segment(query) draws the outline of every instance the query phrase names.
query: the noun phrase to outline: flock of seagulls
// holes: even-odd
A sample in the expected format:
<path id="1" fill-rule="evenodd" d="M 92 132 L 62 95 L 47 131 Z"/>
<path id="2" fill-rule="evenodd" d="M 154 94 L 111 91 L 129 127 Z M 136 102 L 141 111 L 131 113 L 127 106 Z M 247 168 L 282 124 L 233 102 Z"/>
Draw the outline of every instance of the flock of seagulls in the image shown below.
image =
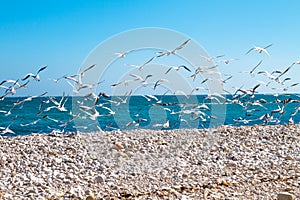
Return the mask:
<path id="1" fill-rule="evenodd" d="M 207 82 L 218 81 L 223 87 L 231 80 L 233 76 L 224 74 L 215 69 L 219 66 L 213 63 L 230 65 L 231 61 L 240 60 L 236 58 L 230 58 L 224 59 L 225 55 L 219 55 L 210 57 L 199 55 L 199 59 L 202 59 L 211 65 L 197 67 L 195 70 L 186 65 L 170 66 L 164 75 L 168 75 L 172 70 L 180 74 L 182 70 L 189 74 L 188 78 L 199 85 L 190 91 L 177 91 L 172 93 L 168 90 L 162 95 L 153 95 L 147 94 L 140 96 L 148 103 L 147 106 L 162 106 L 165 113 L 169 116 L 173 116 L 180 123 L 184 123 L 187 127 L 191 127 L 191 122 L 199 121 L 199 125 L 205 128 L 204 124 L 218 117 L 211 114 L 211 104 L 233 105 L 237 106 L 241 109 L 244 116 L 237 116 L 233 120 L 232 125 L 239 124 L 248 124 L 252 122 L 265 124 L 274 123 L 280 123 L 290 104 L 294 104 L 288 118 L 288 123 L 294 123 L 294 118 L 300 111 L 300 96 L 296 95 L 291 95 L 286 93 L 289 89 L 298 86 L 299 82 L 289 83 L 293 80 L 285 75 L 296 65 L 300 65 L 300 61 L 296 61 L 282 71 L 277 69 L 271 72 L 264 70 L 259 70 L 264 60 L 259 60 L 257 64 L 249 71 L 245 73 L 250 73 L 249 82 L 253 81 L 253 87 L 249 89 L 241 87 L 235 88 L 235 92 L 230 92 L 224 89 L 222 94 L 210 93 L 207 87 Z M 20 98 L 16 98 L 9 109 L 1 108 L 0 113 L 4 117 L 13 116 L 13 118 L 7 125 L 0 127 L 0 134 L 12 134 L 16 133 L 10 128 L 18 119 L 18 112 L 12 112 L 16 109 L 22 109 L 28 103 L 36 99 L 40 100 L 35 119 L 29 122 L 18 124 L 22 127 L 34 126 L 43 121 L 48 120 L 57 125 L 57 127 L 47 126 L 53 132 L 63 133 L 68 126 L 88 130 L 90 126 L 94 125 L 100 130 L 104 129 L 96 123 L 103 118 L 113 117 L 121 110 L 125 108 L 121 105 L 127 105 L 133 91 L 128 91 L 122 96 L 111 96 L 103 92 L 94 93 L 93 89 L 98 87 L 103 81 L 93 84 L 83 83 L 82 78 L 87 72 L 95 69 L 96 63 L 73 75 L 65 75 L 55 79 L 52 79 L 55 84 L 63 80 L 72 88 L 73 94 L 79 94 L 83 90 L 89 92 L 81 96 L 76 102 L 79 112 L 75 114 L 69 103 L 70 97 L 63 92 L 61 97 L 49 97 L 46 92 L 39 95 Z M 0 97 L 0 101 L 4 101 L 10 97 L 17 96 L 17 91 L 21 89 L 26 89 L 29 84 L 33 81 L 40 81 L 42 72 L 46 70 L 48 66 L 44 66 L 38 69 L 36 73 L 29 73 L 19 79 L 13 80 L 3 80 L 0 84 L 3 93 Z M 166 78 L 162 78 L 152 81 L 153 74 L 142 75 L 131 73 L 130 75 L 131 79 L 111 84 L 112 88 L 123 86 L 125 87 L 134 82 L 147 87 L 150 85 L 153 91 L 170 81 Z M 164 56 L 176 55 L 176 53 L 189 45 L 190 38 L 173 49 L 158 52 L 141 65 L 129 65 L 136 67 L 139 71 L 143 71 L 145 66 L 154 61 Z M 124 126 L 136 128 L 141 127 L 145 124 L 149 124 L 151 120 L 137 111 L 133 113 L 132 120 L 126 122 Z M 263 86 L 275 91 L 282 91 L 284 99 L 280 99 L 278 95 L 273 95 L 274 101 L 270 102 L 268 99 L 258 98 L 259 90 Z M 172 120 L 168 118 L 162 121 L 152 124 L 152 128 L 164 128 L 162 129 L 174 128 Z M 255 46 L 247 51 L 245 55 L 255 51 L 259 54 L 263 53 L 270 57 L 268 50 L 272 44 L 262 47 Z M 200 91 L 207 91 L 201 102 L 193 103 L 189 103 L 190 97 Z M 56 119 L 52 117 L 53 112 L 63 113 L 67 113 L 68 118 L 66 120 Z M 75 126 L 71 124 L 77 119 L 86 120 L 91 120 L 92 123 Z M 135 50 L 119 53 L 115 53 L 117 59 L 125 59 L 127 55 Z M 174 100 L 174 96 L 179 94 L 185 96 L 185 101 L 180 103 Z M 104 130 L 109 130 L 117 128 L 113 122 L 111 122 L 105 125 Z M 204 73 L 212 75 L 206 78 L 197 78 Z M 266 80 L 253 80 L 253 78 L 258 76 Z M 280 85 L 280 87 L 273 87 L 274 83 Z M 224 80 L 218 77 L 225 76 Z M 145 108 L 141 106 L 140 111 Z M 169 101 L 165 101 L 168 96 Z"/>

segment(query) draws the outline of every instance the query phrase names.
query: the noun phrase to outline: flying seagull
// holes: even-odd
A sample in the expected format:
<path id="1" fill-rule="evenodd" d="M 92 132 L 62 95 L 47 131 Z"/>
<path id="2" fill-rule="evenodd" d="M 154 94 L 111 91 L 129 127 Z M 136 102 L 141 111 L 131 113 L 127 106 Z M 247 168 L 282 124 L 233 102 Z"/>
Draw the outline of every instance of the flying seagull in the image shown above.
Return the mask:
<path id="1" fill-rule="evenodd" d="M 156 57 L 160 57 L 165 55 L 176 54 L 177 51 L 180 50 L 186 46 L 187 44 L 191 39 L 189 39 L 184 42 L 179 46 L 174 49 L 175 50 L 169 51 L 159 52 L 156 54 L 160 54 Z"/>
<path id="2" fill-rule="evenodd" d="M 30 77 L 33 77 L 36 81 L 40 81 L 40 78 L 39 73 L 47 68 L 47 65 L 45 66 L 41 68 L 40 68 L 36 74 L 30 73 L 27 74 L 20 80 L 24 81 Z"/>
<path id="3" fill-rule="evenodd" d="M 173 69 L 177 71 L 181 68 L 183 68 L 188 71 L 191 72 L 191 70 L 187 67 L 185 65 L 181 65 L 181 66 L 170 67 L 165 73 L 165 74 L 169 73 L 171 69 Z"/>
<path id="4" fill-rule="evenodd" d="M 245 53 L 247 54 L 251 52 L 253 50 L 257 51 L 258 53 L 262 53 L 263 51 L 266 55 L 270 56 L 270 55 L 266 49 L 273 45 L 274 44 L 271 44 L 267 46 L 262 48 L 262 47 L 255 46 Z"/>

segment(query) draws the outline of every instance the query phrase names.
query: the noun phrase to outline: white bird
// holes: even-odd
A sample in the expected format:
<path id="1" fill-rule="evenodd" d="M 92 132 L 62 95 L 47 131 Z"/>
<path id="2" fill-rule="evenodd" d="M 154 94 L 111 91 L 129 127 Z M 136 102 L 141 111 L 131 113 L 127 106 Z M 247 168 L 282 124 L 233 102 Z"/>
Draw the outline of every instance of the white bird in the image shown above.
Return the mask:
<path id="1" fill-rule="evenodd" d="M 260 71 L 256 74 L 262 74 L 269 78 L 271 80 L 275 80 L 276 77 L 272 75 L 272 74 L 265 70 L 261 71 Z"/>
<path id="2" fill-rule="evenodd" d="M 169 128 L 169 120 L 168 120 L 163 124 L 158 123 L 153 125 L 153 127 L 161 127 L 166 129 Z"/>
<path id="3" fill-rule="evenodd" d="M 208 62 L 212 62 L 214 59 L 223 57 L 224 56 L 226 55 L 220 55 L 211 57 L 207 57 L 202 55 L 199 56 L 202 58 L 203 58 Z M 227 64 L 230 62 L 228 61 L 229 62 L 225 64 Z"/>
<path id="4" fill-rule="evenodd" d="M 99 117 L 104 115 L 100 115 L 100 114 L 95 108 L 86 106 L 80 106 L 79 108 L 86 114 L 91 118 L 89 119 L 95 120 Z"/>
<path id="5" fill-rule="evenodd" d="M 36 74 L 30 73 L 26 74 L 21 80 L 23 81 L 29 78 L 29 77 L 33 77 L 36 81 L 40 81 L 40 78 L 39 73 L 47 68 L 47 64 L 46 66 L 40 68 Z"/>
<path id="6" fill-rule="evenodd" d="M 194 73 L 195 74 L 193 74 L 189 77 L 193 78 L 193 81 L 197 78 L 195 77 L 201 73 L 214 74 L 221 74 L 221 73 L 215 70 L 212 69 L 214 69 L 219 65 L 215 65 L 213 66 L 201 66 L 196 69 Z"/>
<path id="7" fill-rule="evenodd" d="M 163 124 L 163 128 L 166 128 L 164 129 L 169 128 L 169 120 L 167 120 L 166 123 Z"/>
<path id="8" fill-rule="evenodd" d="M 294 121 L 292 117 L 290 117 L 288 121 L 288 124 L 294 124 Z"/>
<path id="9" fill-rule="evenodd" d="M 219 60 L 217 61 L 218 63 L 221 62 L 227 65 L 231 62 L 229 61 L 239 60 L 235 58 L 231 58 L 233 59 L 229 59 Z"/>
<path id="10" fill-rule="evenodd" d="M 35 98 L 41 97 L 47 94 L 47 92 L 44 92 L 43 94 L 35 96 L 30 96 L 20 101 L 19 100 L 16 102 L 14 102 L 14 105 L 19 105 L 24 103 L 27 102 L 31 101 Z"/>
<path id="11" fill-rule="evenodd" d="M 14 119 L 9 123 L 7 127 L 0 127 L 0 135 L 3 135 L 7 133 L 15 134 L 15 132 L 10 129 L 10 126 L 16 121 L 17 117 L 18 116 L 14 117 Z"/>
<path id="12" fill-rule="evenodd" d="M 271 44 L 267 46 L 262 48 L 262 47 L 255 46 L 246 52 L 246 54 L 250 53 L 253 49 L 254 50 L 258 52 L 258 53 L 262 53 L 263 51 L 266 55 L 270 56 L 270 55 L 266 49 L 270 47 L 271 46 L 273 45 Z"/>
<path id="13" fill-rule="evenodd" d="M 155 99 L 153 100 L 158 101 L 158 98 L 153 95 L 144 95 L 147 97 L 151 99 Z"/>
<path id="14" fill-rule="evenodd" d="M 129 50 L 131 51 L 127 51 L 122 53 L 118 52 L 117 52 L 113 54 L 117 55 L 118 58 L 125 58 L 127 55 L 128 54 L 136 50 Z"/>
<path id="15" fill-rule="evenodd" d="M 185 47 L 190 40 L 189 38 L 188 40 L 187 40 L 179 46 L 171 51 L 158 52 L 157 54 L 160 54 L 156 57 L 159 57 L 167 55 L 167 56 L 173 54 L 173 55 L 176 54 L 177 51 Z"/>
<path id="16" fill-rule="evenodd" d="M 133 78 L 137 78 L 133 80 L 136 81 L 140 80 L 143 85 L 146 85 L 147 83 L 147 79 L 148 79 L 154 75 L 148 74 L 150 75 L 148 75 L 144 78 L 141 77 L 141 76 L 134 74 L 130 74 L 130 76 L 135 77 Z"/>
<path id="17" fill-rule="evenodd" d="M 285 111 L 284 110 L 286 105 L 285 104 L 281 107 L 278 105 L 277 104 L 278 108 L 271 111 L 271 115 L 272 117 L 274 113 L 281 113 L 279 114 L 283 115 Z"/>
<path id="18" fill-rule="evenodd" d="M 291 115 L 291 116 L 295 116 L 300 110 L 300 106 L 298 106 L 293 112 Z"/>
<path id="19" fill-rule="evenodd" d="M 110 108 L 103 106 L 103 104 L 99 104 L 95 106 L 98 107 L 99 107 L 109 111 L 109 114 L 112 115 L 116 114 L 117 113 Z"/>
<path id="20" fill-rule="evenodd" d="M 54 105 L 55 103 L 55 106 L 51 106 L 45 109 L 47 110 L 45 110 L 46 112 L 49 111 L 54 108 L 60 111 L 61 112 L 65 112 L 69 111 L 65 108 L 65 105 L 68 99 L 68 97 L 65 98 L 65 94 L 63 91 L 63 94 L 59 102 L 54 99 L 55 98 L 49 97 L 49 99 Z"/>
<path id="21" fill-rule="evenodd" d="M 82 87 L 84 87 L 84 84 L 82 83 L 82 79 L 85 73 L 90 70 L 94 68 L 97 65 L 95 64 L 92 65 L 84 69 L 80 72 L 77 74 L 70 76 L 63 76 L 64 79 L 70 80 L 74 82 L 75 84 L 76 82 L 76 87 L 78 88 L 77 90 Z M 94 84 L 96 85 L 102 83 L 103 81 L 98 82 L 100 83 Z M 71 85 L 73 88 L 72 84 Z M 88 85 L 87 83 L 86 85 Z"/>
<path id="22" fill-rule="evenodd" d="M 290 66 L 284 71 L 277 76 L 274 80 L 279 83 L 280 83 L 280 82 L 279 78 L 285 74 L 291 69 L 292 65 Z"/>
<path id="23" fill-rule="evenodd" d="M 122 81 L 121 81 L 117 83 L 112 84 L 111 87 L 116 87 L 120 85 L 128 86 L 127 85 L 131 82 L 135 80 L 124 80 Z"/>
<path id="24" fill-rule="evenodd" d="M 141 65 L 126 64 L 124 65 L 128 66 L 135 67 L 139 70 L 141 70 L 139 71 L 143 70 L 145 65 L 146 65 L 156 58 L 157 57 L 153 57 L 151 58 Z"/>
<path id="25" fill-rule="evenodd" d="M 58 83 L 59 81 L 60 80 L 64 78 L 66 75 L 67 77 L 66 73 L 65 75 L 58 78 L 54 79 L 49 78 L 49 80 L 53 80 L 55 82 L 53 83 Z"/>
<path id="26" fill-rule="evenodd" d="M 208 90 L 206 88 L 202 87 L 195 87 L 195 89 L 194 87 L 188 96 L 191 96 L 195 91 L 204 90 Z"/>
<path id="27" fill-rule="evenodd" d="M 177 71 L 181 68 L 183 68 L 188 71 L 191 72 L 191 70 L 187 67 L 185 65 L 182 65 L 178 66 L 174 66 L 169 68 L 165 73 L 165 74 L 169 73 L 170 70 L 173 69 Z"/>

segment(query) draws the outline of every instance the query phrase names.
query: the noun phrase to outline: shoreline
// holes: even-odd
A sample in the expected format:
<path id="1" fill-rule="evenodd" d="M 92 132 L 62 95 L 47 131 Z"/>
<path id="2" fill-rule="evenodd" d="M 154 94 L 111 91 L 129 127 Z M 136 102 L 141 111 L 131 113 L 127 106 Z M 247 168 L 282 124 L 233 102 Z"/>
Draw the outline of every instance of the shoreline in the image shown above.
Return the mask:
<path id="1" fill-rule="evenodd" d="M 236 127 L 232 126 L 222 126 L 217 128 L 207 129 L 149 130 L 144 129 L 104 132 L 69 134 L 33 134 L 24 136 L 6 137 L 0 137 L 0 164 L 1 168 L 0 187 L 0 199 L 48 199 L 62 199 L 66 198 L 89 199 L 109 198 L 138 199 L 161 199 L 165 198 L 178 199 L 276 199 L 278 192 L 290 192 L 297 200 L 300 196 L 300 124 L 296 125 L 261 125 Z"/>

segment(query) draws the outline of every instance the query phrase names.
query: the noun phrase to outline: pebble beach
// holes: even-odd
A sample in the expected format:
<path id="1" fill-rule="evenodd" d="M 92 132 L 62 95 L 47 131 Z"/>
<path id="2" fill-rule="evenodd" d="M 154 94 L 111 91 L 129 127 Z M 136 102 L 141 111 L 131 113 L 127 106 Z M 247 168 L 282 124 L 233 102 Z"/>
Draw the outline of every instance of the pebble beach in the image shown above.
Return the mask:
<path id="1" fill-rule="evenodd" d="M 86 133 L 50 134 L 31 134 L 26 136 L 6 137 L 0 137 L 0 199 L 129 199 L 254 199 L 277 199 L 279 193 L 288 193 L 293 199 L 300 199 L 300 124 L 296 125 L 280 125 L 264 126 L 260 125 L 239 127 L 223 126 L 217 128 L 205 129 L 157 130 L 134 130 Z"/>

